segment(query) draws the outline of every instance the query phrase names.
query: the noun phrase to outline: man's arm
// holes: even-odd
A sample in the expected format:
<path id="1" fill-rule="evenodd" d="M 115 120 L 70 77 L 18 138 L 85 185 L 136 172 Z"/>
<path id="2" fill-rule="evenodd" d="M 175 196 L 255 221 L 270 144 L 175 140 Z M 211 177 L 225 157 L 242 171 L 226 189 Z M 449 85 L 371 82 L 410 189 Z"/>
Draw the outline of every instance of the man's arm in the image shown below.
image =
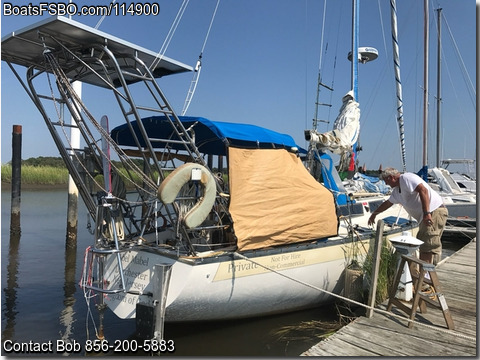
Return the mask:
<path id="1" fill-rule="evenodd" d="M 421 201 L 423 214 L 423 220 L 425 224 L 429 225 L 433 222 L 432 221 L 431 213 L 429 208 L 430 200 L 427 188 L 422 184 L 419 184 L 415 189 L 415 190 L 419 195 Z"/>
<path id="2" fill-rule="evenodd" d="M 386 200 L 372 213 L 368 221 L 368 225 L 372 225 L 375 221 L 375 217 L 380 213 L 386 210 L 392 206 L 394 204 L 387 200 Z"/>

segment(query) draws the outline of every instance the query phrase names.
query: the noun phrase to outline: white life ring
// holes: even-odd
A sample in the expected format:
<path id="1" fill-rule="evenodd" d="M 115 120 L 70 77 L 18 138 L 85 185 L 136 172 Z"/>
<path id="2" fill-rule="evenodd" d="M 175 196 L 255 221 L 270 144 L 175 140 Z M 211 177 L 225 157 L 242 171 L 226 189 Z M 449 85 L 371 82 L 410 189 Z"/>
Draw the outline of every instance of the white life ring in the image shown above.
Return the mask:
<path id="1" fill-rule="evenodd" d="M 204 189 L 204 195 L 187 213 L 184 218 L 185 225 L 189 228 L 194 228 L 200 225 L 207 217 L 214 204 L 216 196 L 216 188 L 215 181 L 212 175 L 204 166 L 193 163 L 185 163 L 174 170 L 160 185 L 157 192 L 157 197 L 165 204 L 170 204 L 174 201 L 181 189 L 191 179 L 192 169 L 201 169 L 201 178 L 199 182 Z"/>

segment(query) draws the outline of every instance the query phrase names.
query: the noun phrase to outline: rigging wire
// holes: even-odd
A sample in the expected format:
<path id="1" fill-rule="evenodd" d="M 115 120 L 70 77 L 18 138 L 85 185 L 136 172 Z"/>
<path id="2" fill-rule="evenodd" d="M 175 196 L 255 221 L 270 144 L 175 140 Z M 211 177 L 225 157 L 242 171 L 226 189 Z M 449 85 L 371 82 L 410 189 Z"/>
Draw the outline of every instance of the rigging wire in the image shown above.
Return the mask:
<path id="1" fill-rule="evenodd" d="M 454 37 L 453 36 L 450 26 L 449 26 L 445 16 L 442 13 L 442 18 L 443 18 L 447 27 L 447 29 L 455 49 L 455 55 L 456 53 L 458 59 L 461 66 L 462 75 L 463 75 L 465 83 L 470 86 L 469 92 L 470 96 L 470 98 L 475 109 L 476 107 L 475 99 L 476 97 L 476 90 L 467 71 L 465 64 L 461 55 Z M 472 96 L 473 93 L 473 98 Z"/>
<path id="2" fill-rule="evenodd" d="M 185 11 L 188 5 L 189 0 L 184 0 L 181 5 L 179 10 L 163 43 L 156 57 L 152 62 L 149 68 L 152 71 L 159 64 L 163 57 L 171 41 L 176 30 Z"/>
<path id="3" fill-rule="evenodd" d="M 194 74 L 188 91 L 181 114 L 183 117 L 187 111 L 193 97 L 194 96 L 200 75 L 201 70 L 203 53 L 213 24 L 220 1 L 221 0 L 217 0 L 216 6 L 213 13 L 207 32 L 201 51 L 194 70 Z"/>
<path id="4" fill-rule="evenodd" d="M 98 29 L 103 21 L 104 21 L 104 20 L 106 16 L 106 12 L 97 23 L 95 27 L 95 29 Z M 116 0 L 112 0 L 111 3 L 112 4 L 113 4 L 117 1 Z"/>
<path id="5" fill-rule="evenodd" d="M 319 62 L 318 81 L 322 83 L 321 85 L 330 90 L 330 94 L 327 105 L 328 109 L 326 120 L 322 121 L 328 124 L 331 115 L 332 107 L 331 105 L 333 101 L 335 78 L 336 73 L 337 57 L 339 42 L 339 38 L 341 23 L 341 21 L 336 21 L 337 25 L 336 37 L 334 42 L 335 46 L 335 50 L 333 52 L 333 69 L 331 72 L 331 83 L 327 86 L 323 81 L 324 66 L 325 60 L 324 62 L 323 56 L 327 54 L 329 45 L 328 40 L 325 45 L 325 49 L 323 51 L 324 43 L 324 32 L 326 21 L 326 1 L 324 4 L 324 10 L 322 22 L 322 32 L 320 50 Z M 318 115 L 317 110 L 318 105 L 316 103 L 316 110 L 314 120 L 314 129 L 316 129 Z M 318 95 L 320 88 L 319 84 L 317 81 L 317 103 L 318 101 Z M 343 3 L 341 6 L 340 13 L 342 13 L 343 7 Z"/>
<path id="6" fill-rule="evenodd" d="M 474 88 L 464 64 L 463 59 L 459 51 L 452 33 L 449 27 L 444 13 L 442 13 L 441 16 L 448 28 L 450 37 L 454 46 L 457 57 L 462 66 L 460 68 L 464 77 L 465 82 L 471 101 L 472 99 L 474 110 L 476 107 L 474 101 L 471 97 L 473 91 L 475 97 L 476 95 L 476 91 Z M 445 59 L 447 58 L 443 48 L 445 47 L 441 47 L 443 61 L 451 86 L 450 90 L 452 91 L 455 96 L 455 99 L 460 103 L 459 97 L 456 88 L 452 79 L 452 75 L 448 64 Z M 468 134 L 473 134 L 476 132 L 471 131 L 469 123 L 466 120 L 465 123 L 468 129 Z M 463 107 L 460 106 L 458 111 L 462 113 L 464 119 L 467 118 L 464 111 Z M 472 88 L 473 89 L 468 89 L 469 84 Z M 467 83 L 467 78 L 468 79 L 470 84 Z M 437 19 L 435 16 L 435 22 Z"/>
<path id="7" fill-rule="evenodd" d="M 318 120 L 318 112 L 319 100 L 320 86 L 322 83 L 322 63 L 323 55 L 324 33 L 325 26 L 326 6 L 326 0 L 324 1 L 323 14 L 321 32 L 320 52 L 319 56 L 318 77 L 317 90 L 315 106 L 315 113 L 313 121 L 313 130 L 317 130 Z"/>

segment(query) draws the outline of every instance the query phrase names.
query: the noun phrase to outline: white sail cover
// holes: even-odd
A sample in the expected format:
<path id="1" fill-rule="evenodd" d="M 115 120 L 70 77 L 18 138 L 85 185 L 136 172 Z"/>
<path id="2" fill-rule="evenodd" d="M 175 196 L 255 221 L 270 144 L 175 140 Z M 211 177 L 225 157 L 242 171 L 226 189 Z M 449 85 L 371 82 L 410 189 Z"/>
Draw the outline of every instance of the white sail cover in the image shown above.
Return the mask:
<path id="1" fill-rule="evenodd" d="M 337 154 L 341 154 L 346 152 L 350 153 L 353 145 L 357 141 L 360 130 L 360 111 L 358 102 L 356 102 L 353 95 L 353 91 L 349 91 L 342 99 L 343 103 L 334 124 L 333 130 L 325 133 L 319 133 L 314 130 L 311 133 L 311 141 L 316 143 L 317 148 L 322 149 L 327 149 Z"/>

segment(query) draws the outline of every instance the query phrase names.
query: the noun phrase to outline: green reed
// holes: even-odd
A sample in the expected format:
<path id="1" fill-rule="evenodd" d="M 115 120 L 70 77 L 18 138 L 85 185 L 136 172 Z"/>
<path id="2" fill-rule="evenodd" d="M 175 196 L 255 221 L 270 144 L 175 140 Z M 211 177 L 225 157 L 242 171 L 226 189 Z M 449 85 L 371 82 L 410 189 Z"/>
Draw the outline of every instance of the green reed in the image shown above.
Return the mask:
<path id="1" fill-rule="evenodd" d="M 49 166 L 40 166 L 22 165 L 21 170 L 21 184 L 44 185 L 64 185 L 68 184 L 68 172 L 66 168 L 62 168 Z M 1 179 L 2 183 L 12 183 L 12 168 L 10 164 L 2 164 L 1 169 Z"/>
<path id="2" fill-rule="evenodd" d="M 393 248 L 388 240 L 384 237 L 382 244 L 380 259 L 379 272 L 377 281 L 377 285 L 375 301 L 376 305 L 383 303 L 389 297 L 389 293 L 392 287 L 397 265 L 397 254 L 393 252 Z M 371 287 L 372 270 L 373 262 L 373 251 L 369 251 L 363 265 L 364 275 L 368 284 L 367 289 Z"/>

